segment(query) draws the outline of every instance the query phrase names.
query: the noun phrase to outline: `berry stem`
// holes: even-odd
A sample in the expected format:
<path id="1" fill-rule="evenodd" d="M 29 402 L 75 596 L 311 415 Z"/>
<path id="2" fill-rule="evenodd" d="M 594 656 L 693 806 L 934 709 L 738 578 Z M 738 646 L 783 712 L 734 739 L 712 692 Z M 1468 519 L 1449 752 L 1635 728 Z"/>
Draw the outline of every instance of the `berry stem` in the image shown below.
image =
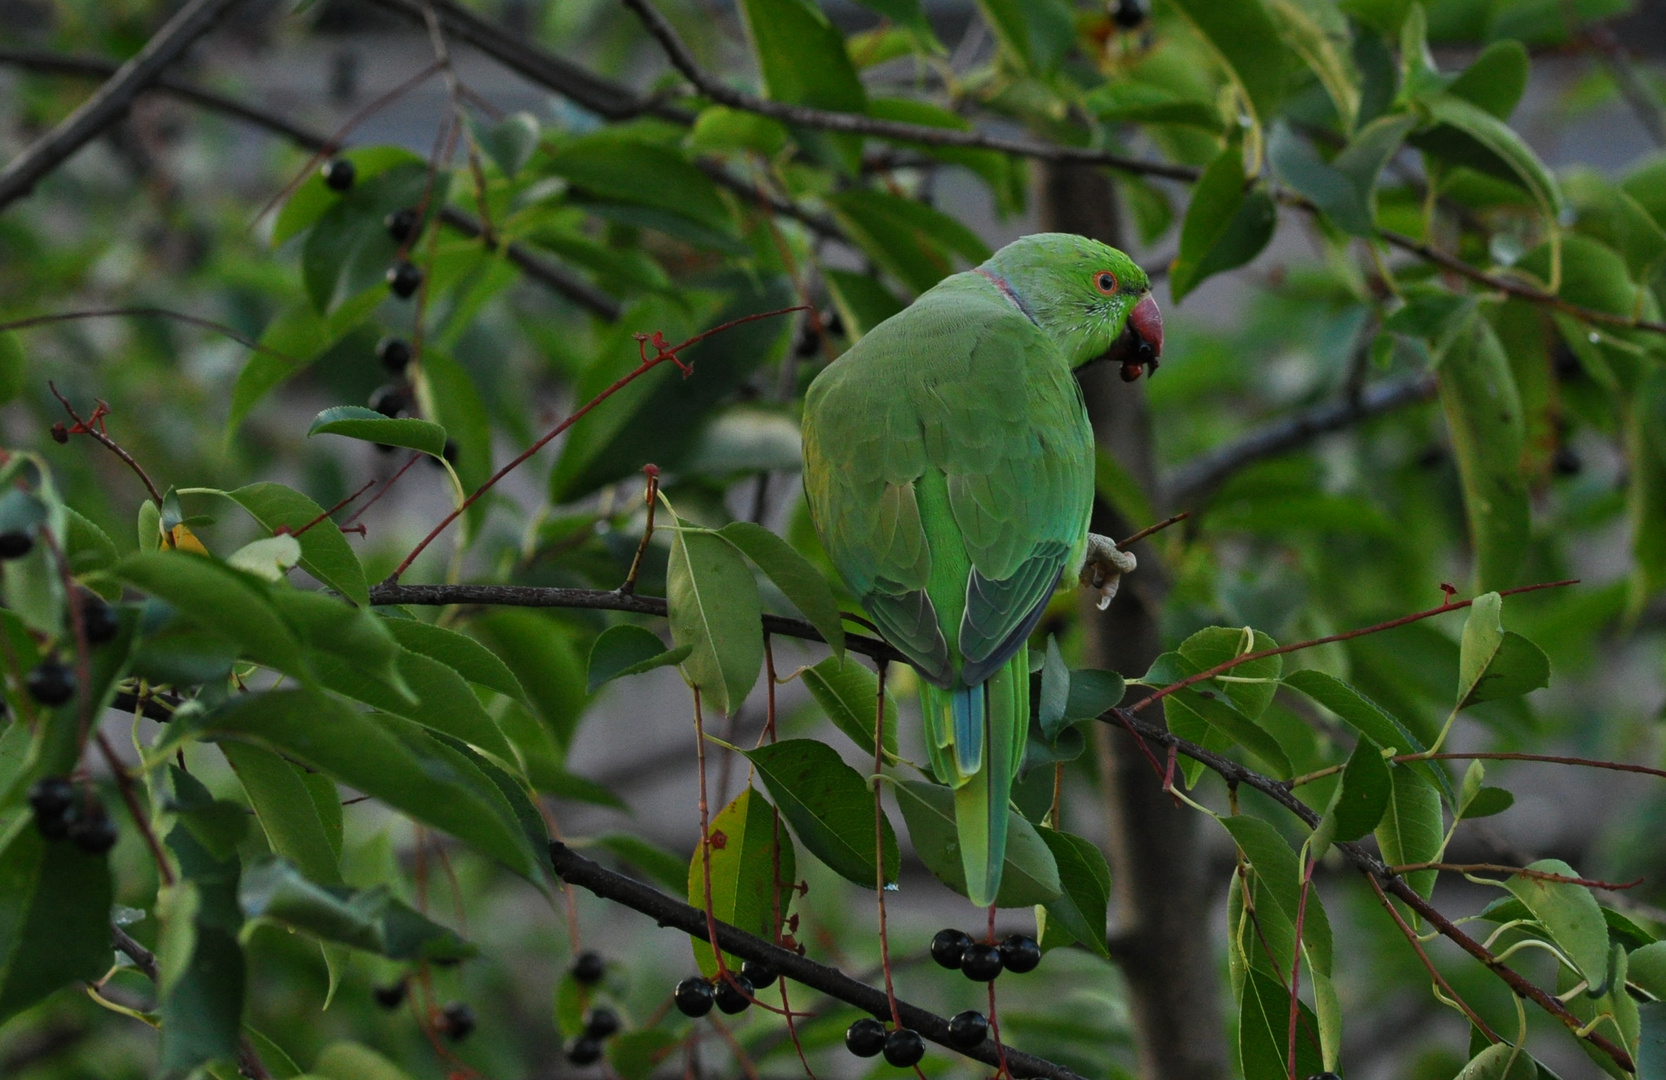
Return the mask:
<path id="1" fill-rule="evenodd" d="M 708 940 L 712 949 L 718 977 L 731 981 L 718 940 L 712 893 L 711 872 L 710 816 L 707 789 L 705 742 L 701 692 L 697 687 L 693 689 L 694 717 L 696 732 L 698 787 L 698 803 L 704 908 L 708 932 Z"/>
<path id="2" fill-rule="evenodd" d="M 1299 981 L 1302 953 L 1302 936 L 1307 900 L 1310 889 L 1314 863 L 1311 858 L 1305 858 L 1294 931 L 1294 942 L 1289 990 L 1290 1000 L 1287 1040 L 1287 1073 L 1290 1080 L 1299 1080 L 1296 1074 L 1297 1064 L 1297 1030 L 1299 1015 Z"/>
<path id="3" fill-rule="evenodd" d="M 157 868 L 159 878 L 164 886 L 171 886 L 175 881 L 173 873 L 159 842 L 139 801 L 130 776 L 101 731 L 94 733 L 94 738 L 113 775 L 119 792 L 150 852 Z"/>
<path id="4" fill-rule="evenodd" d="M 1007 1061 L 1005 1046 L 1000 1033 L 997 1012 L 994 980 L 987 983 L 988 1003 L 988 1018 L 991 1034 L 996 1046 L 999 1065 L 995 1080 L 1004 1075 L 1010 1080 L 1014 1080 Z"/>
<path id="5" fill-rule="evenodd" d="M 873 783 L 876 858 L 876 890 L 879 942 L 886 995 L 894 1025 L 899 1029 L 903 1027 L 895 996 L 888 944 L 886 911 L 883 830 L 884 821 L 881 786 L 878 782 Z M 875 777 L 881 776 L 883 769 L 883 742 L 885 687 L 888 662 L 880 659 L 877 663 L 877 681 L 874 761 Z"/>
<path id="6" fill-rule="evenodd" d="M 650 542 L 654 530 L 659 482 L 659 468 L 651 462 L 642 468 L 646 478 L 645 500 L 646 504 L 646 521 L 642 537 L 637 548 L 625 580 L 617 590 L 624 595 L 634 594 L 642 562 Z"/>

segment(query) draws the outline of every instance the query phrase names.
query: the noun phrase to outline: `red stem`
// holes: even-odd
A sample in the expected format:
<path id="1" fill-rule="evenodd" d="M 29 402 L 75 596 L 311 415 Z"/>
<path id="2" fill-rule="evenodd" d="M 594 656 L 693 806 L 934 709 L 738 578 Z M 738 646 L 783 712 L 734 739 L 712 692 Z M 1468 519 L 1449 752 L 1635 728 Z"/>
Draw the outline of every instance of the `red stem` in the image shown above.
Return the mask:
<path id="1" fill-rule="evenodd" d="M 603 401 L 648 371 L 668 360 L 675 362 L 685 370 L 685 376 L 692 371 L 678 357 L 679 352 L 713 335 L 736 326 L 801 310 L 799 305 L 773 311 L 746 316 L 716 326 L 692 337 L 673 347 L 654 342 L 658 354 L 651 358 L 646 356 L 645 349 L 648 338 L 639 335 L 639 347 L 642 351 L 642 362 L 634 369 L 605 389 L 497 471 L 440 522 L 405 558 L 383 584 L 396 584 L 401 575 L 432 541 L 498 482 Z"/>
<path id="2" fill-rule="evenodd" d="M 899 1029 L 903 1027 L 895 996 L 889 954 L 886 916 L 883 829 L 884 819 L 880 784 L 877 779 L 873 783 L 874 809 L 874 829 L 876 849 L 876 891 L 881 962 L 887 998 L 895 1027 Z M 875 777 L 882 775 L 885 692 L 885 682 L 888 663 L 881 659 L 877 664 L 877 681 L 874 760 Z"/>
<path id="3" fill-rule="evenodd" d="M 358 490 L 342 499 L 332 506 L 290 534 L 297 538 L 358 498 L 376 484 L 377 480 L 373 478 Z"/>
<path id="4" fill-rule="evenodd" d="M 1299 976 L 1302 952 L 1302 934 L 1305 917 L 1305 909 L 1311 885 L 1313 861 L 1308 859 L 1305 865 L 1298 903 L 1298 909 L 1295 922 L 1294 945 L 1289 989 L 1290 1003 L 1287 1040 L 1287 1073 L 1290 1080 L 1299 1080 L 1296 1074 L 1297 1064 L 1297 1031 L 1299 1015 Z"/>

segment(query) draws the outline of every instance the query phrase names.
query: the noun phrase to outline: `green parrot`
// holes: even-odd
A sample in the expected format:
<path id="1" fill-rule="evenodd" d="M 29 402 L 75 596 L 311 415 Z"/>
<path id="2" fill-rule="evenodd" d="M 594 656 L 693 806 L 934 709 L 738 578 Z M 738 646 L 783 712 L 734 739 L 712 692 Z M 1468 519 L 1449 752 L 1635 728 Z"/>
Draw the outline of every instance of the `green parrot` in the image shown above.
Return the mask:
<path id="1" fill-rule="evenodd" d="M 879 324 L 816 377 L 808 392 L 803 421 L 804 481 L 810 514 L 831 561 L 884 637 L 921 675 L 926 744 L 935 776 L 953 788 L 957 831 L 969 898 L 981 907 L 994 903 L 1002 879 L 1011 787 L 1023 757 L 1030 715 L 1028 638 L 1066 572 L 1101 590 L 1103 607 L 1134 560 L 1089 529 L 1095 470 L 1094 438 L 1074 369 L 1100 358 L 1120 362 L 1125 381 L 1156 367 L 1162 344 L 1162 321 L 1145 273 L 1124 253 L 1093 240 L 1069 234 L 1036 234 L 1009 243 L 978 268 L 946 278 L 897 315 Z"/>

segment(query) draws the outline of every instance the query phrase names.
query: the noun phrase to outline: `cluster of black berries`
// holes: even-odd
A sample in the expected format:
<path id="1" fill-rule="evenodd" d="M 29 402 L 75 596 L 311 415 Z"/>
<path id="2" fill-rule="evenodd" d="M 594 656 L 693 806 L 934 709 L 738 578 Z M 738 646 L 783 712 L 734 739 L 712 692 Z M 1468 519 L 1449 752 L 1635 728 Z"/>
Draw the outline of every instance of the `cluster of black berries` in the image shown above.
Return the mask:
<path id="1" fill-rule="evenodd" d="M 923 1038 L 915 1030 L 899 1027 L 888 1031 L 884 1022 L 872 1017 L 864 1017 L 852 1023 L 845 1033 L 845 1043 L 848 1050 L 859 1057 L 869 1058 L 883 1053 L 888 1064 L 906 1069 L 915 1065 L 924 1057 L 925 1048 Z"/>
<path id="2" fill-rule="evenodd" d="M 434 1018 L 436 1030 L 449 1041 L 458 1042 L 470 1035 L 477 1026 L 477 1017 L 471 1006 L 464 1002 L 454 1001 L 443 1006 Z M 408 979 L 402 978 L 395 982 L 374 987 L 372 991 L 372 998 L 379 1007 L 390 1010 L 397 1009 L 406 1001 L 408 994 Z"/>
<path id="3" fill-rule="evenodd" d="M 584 1030 L 567 1048 L 565 1056 L 569 1063 L 581 1067 L 593 1064 L 602 1058 L 604 1041 L 621 1030 L 622 1024 L 617 1012 L 605 1007 L 597 1007 L 589 1010 L 584 1017 Z M 605 976 L 606 964 L 600 954 L 592 950 L 585 950 L 576 956 L 570 968 L 570 974 L 577 983 L 585 987 L 597 985 Z"/>
<path id="4" fill-rule="evenodd" d="M 69 839 L 88 854 L 103 855 L 115 845 L 118 834 L 115 825 L 108 817 L 102 804 L 90 790 L 83 792 L 67 777 L 49 777 L 36 781 L 30 788 L 26 797 L 33 811 L 36 827 L 47 840 Z"/>
<path id="5" fill-rule="evenodd" d="M 27 673 L 24 681 L 26 690 L 35 701 L 49 708 L 54 708 L 69 702 L 77 691 L 75 669 L 55 654 L 49 654 Z M 119 620 L 113 608 L 95 595 L 85 592 L 78 598 L 82 627 L 89 645 L 101 645 L 115 638 L 120 628 Z"/>
<path id="6" fill-rule="evenodd" d="M 971 980 L 981 982 L 993 981 L 1004 969 L 1020 974 L 1035 970 L 1041 959 L 1041 949 L 1034 939 L 1024 935 L 1010 935 L 998 944 L 974 941 L 965 932 L 954 929 L 944 929 L 935 935 L 930 946 L 930 953 L 935 962 L 946 969 L 959 970 Z"/>
<path id="7" fill-rule="evenodd" d="M 690 1017 L 701 1017 L 709 1013 L 714 1005 L 725 1014 L 738 1014 L 748 1008 L 757 992 L 773 984 L 777 976 L 775 971 L 763 964 L 747 960 L 739 973 L 730 973 L 728 977 L 711 980 L 698 976 L 692 976 L 679 982 L 674 990 L 674 1001 L 680 1011 Z"/>
<path id="8" fill-rule="evenodd" d="M 388 269 L 387 278 L 391 291 L 400 299 L 407 299 L 416 293 L 423 280 L 422 270 L 407 260 L 401 259 Z M 333 158 L 322 167 L 321 174 L 325 185 L 333 191 L 344 193 L 351 189 L 356 179 L 356 168 L 350 160 L 343 158 Z M 393 239 L 403 247 L 416 233 L 421 222 L 415 209 L 405 208 L 388 215 L 384 223 Z"/>

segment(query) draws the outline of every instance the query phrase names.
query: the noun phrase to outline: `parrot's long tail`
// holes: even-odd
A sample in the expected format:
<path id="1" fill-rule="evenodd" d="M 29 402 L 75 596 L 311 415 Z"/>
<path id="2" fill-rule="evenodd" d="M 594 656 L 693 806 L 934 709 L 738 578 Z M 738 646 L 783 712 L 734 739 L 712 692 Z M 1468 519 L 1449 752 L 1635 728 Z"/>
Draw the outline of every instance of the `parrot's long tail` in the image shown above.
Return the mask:
<path id="1" fill-rule="evenodd" d="M 1029 721 L 1029 651 L 1025 645 L 983 685 L 946 690 L 922 683 L 922 694 L 931 764 L 938 779 L 954 788 L 956 827 L 968 898 L 978 906 L 992 905 L 1000 888 L 1007 840 L 1011 786 L 1022 760 Z"/>

